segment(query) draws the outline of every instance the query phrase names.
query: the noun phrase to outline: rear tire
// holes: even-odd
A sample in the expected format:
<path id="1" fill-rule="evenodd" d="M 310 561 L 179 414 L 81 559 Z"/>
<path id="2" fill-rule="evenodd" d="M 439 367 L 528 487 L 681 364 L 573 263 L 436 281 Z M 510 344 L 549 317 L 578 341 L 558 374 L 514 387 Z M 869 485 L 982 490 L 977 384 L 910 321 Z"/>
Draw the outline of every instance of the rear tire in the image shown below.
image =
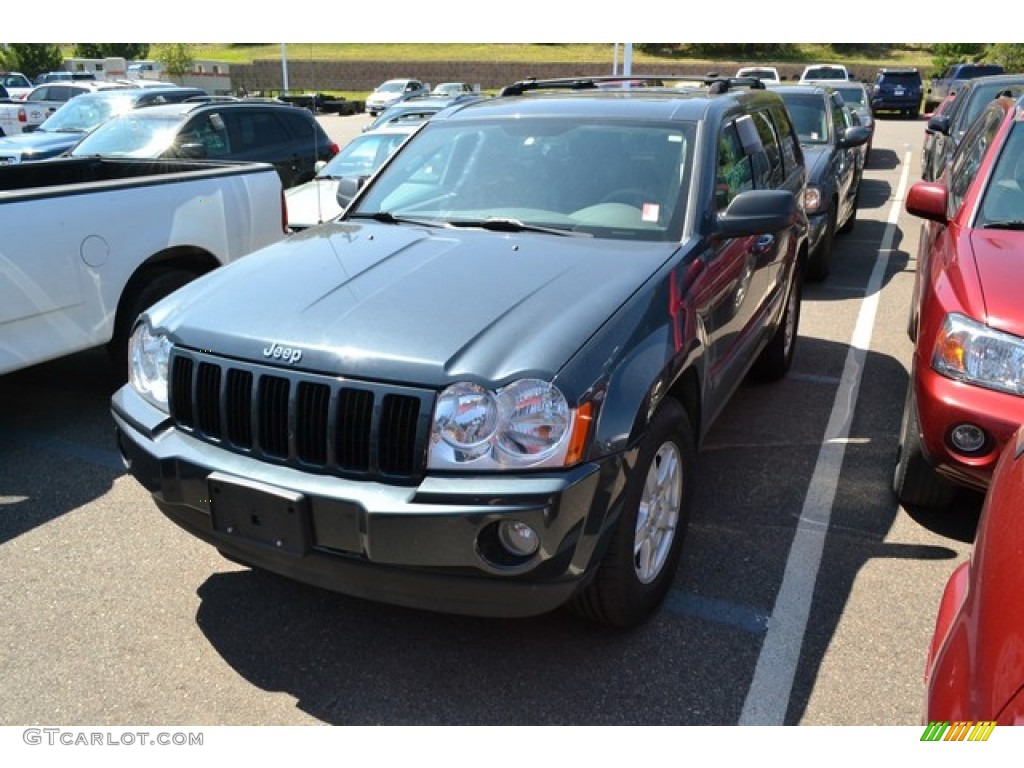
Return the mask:
<path id="1" fill-rule="evenodd" d="M 751 371 L 752 377 L 764 381 L 775 381 L 785 376 L 791 366 L 797 339 L 801 307 L 802 284 L 801 275 L 799 269 L 794 275 L 786 300 L 786 308 L 781 322 L 771 340 L 758 357 Z"/>
<path id="2" fill-rule="evenodd" d="M 925 458 L 920 438 L 920 428 L 917 415 L 917 408 L 911 379 L 905 399 L 897 458 L 893 478 L 893 491 L 902 505 L 919 509 L 945 509 L 951 504 L 954 493 L 954 487 L 942 478 Z"/>
<path id="3" fill-rule="evenodd" d="M 634 627 L 649 618 L 660 605 L 672 584 L 681 554 L 690 514 L 696 470 L 695 435 L 686 411 L 678 401 L 668 398 L 660 406 L 651 421 L 640 445 L 636 464 L 628 472 L 621 513 L 606 551 L 591 582 L 569 602 L 568 608 L 588 619 L 623 628 Z"/>

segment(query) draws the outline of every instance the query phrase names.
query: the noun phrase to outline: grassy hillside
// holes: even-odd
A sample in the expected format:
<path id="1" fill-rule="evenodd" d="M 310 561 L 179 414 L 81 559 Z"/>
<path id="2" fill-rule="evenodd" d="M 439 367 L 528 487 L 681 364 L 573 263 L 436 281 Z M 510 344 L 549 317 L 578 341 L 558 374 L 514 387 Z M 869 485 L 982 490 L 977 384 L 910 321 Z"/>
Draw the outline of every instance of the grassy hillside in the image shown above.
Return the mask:
<path id="1" fill-rule="evenodd" d="M 562 62 L 574 63 L 611 62 L 614 55 L 613 44 L 354 44 L 322 44 L 296 43 L 285 45 L 288 59 L 328 60 L 453 61 Z M 915 66 L 925 69 L 931 65 L 930 48 L 923 44 L 894 44 L 874 46 L 867 44 L 854 53 L 837 54 L 828 44 L 799 44 L 792 56 L 773 56 L 770 61 L 779 62 L 841 61 L 849 65 L 869 67 L 886 66 Z M 215 43 L 193 45 L 194 57 L 222 60 L 234 63 L 246 63 L 258 59 L 280 59 L 282 44 L 241 44 Z M 654 55 L 634 50 L 633 61 L 637 63 L 663 63 L 669 71 L 684 66 L 690 59 L 682 55 Z M 722 60 L 736 61 L 733 53 Z"/>

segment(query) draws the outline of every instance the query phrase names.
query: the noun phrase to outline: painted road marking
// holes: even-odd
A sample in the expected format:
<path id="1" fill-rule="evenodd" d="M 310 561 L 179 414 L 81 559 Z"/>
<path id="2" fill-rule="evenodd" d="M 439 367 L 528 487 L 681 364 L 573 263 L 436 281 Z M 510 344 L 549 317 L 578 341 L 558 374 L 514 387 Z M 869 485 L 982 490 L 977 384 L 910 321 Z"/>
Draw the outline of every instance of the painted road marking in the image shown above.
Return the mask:
<path id="1" fill-rule="evenodd" d="M 908 148 L 905 152 L 900 180 L 889 211 L 886 228 L 852 336 L 838 389 L 787 561 L 784 575 L 739 721 L 739 725 L 783 725 L 805 635 L 816 582 L 858 394 L 876 316 L 882 282 L 888 267 L 909 175 L 911 153 Z"/>

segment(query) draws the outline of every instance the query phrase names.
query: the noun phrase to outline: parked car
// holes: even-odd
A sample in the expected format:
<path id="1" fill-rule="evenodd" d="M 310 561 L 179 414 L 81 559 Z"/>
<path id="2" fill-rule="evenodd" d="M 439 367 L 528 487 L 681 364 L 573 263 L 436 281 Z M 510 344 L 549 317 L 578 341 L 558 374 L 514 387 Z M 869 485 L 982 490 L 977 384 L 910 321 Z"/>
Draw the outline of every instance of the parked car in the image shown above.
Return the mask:
<path id="1" fill-rule="evenodd" d="M 739 68 L 736 73 L 736 78 L 751 77 L 761 80 L 766 85 L 778 85 L 782 82 L 778 71 L 775 67 L 759 66 L 748 66 Z"/>
<path id="2" fill-rule="evenodd" d="M 870 105 L 873 113 L 886 112 L 897 112 L 915 120 L 920 113 L 923 85 L 920 73 L 916 68 L 883 68 L 878 72 L 870 89 Z"/>
<path id="3" fill-rule="evenodd" d="M 864 126 L 852 126 L 848 123 L 847 112 L 841 95 L 830 86 L 806 84 L 777 86 L 772 89 L 781 95 L 790 113 L 806 160 L 807 180 L 804 202 L 810 225 L 809 239 L 810 255 L 806 268 L 806 278 L 813 281 L 825 280 L 830 271 L 835 235 L 850 232 L 855 225 L 864 158 L 858 148 L 871 138 L 871 130 Z"/>
<path id="4" fill-rule="evenodd" d="M 124 113 L 108 120 L 82 139 L 68 154 L 75 157 L 89 156 L 147 158 L 151 159 L 175 157 L 201 159 L 261 161 L 273 164 L 277 170 L 285 190 L 314 178 L 318 163 L 327 163 L 339 150 L 309 110 L 281 103 L 240 101 L 236 102 L 186 102 L 156 106 Z"/>
<path id="5" fill-rule="evenodd" d="M 190 88 L 142 89 L 121 88 L 84 94 L 71 99 L 59 108 L 34 131 L 0 139 L 0 165 L 36 161 L 58 156 L 68 151 L 86 135 L 104 121 L 115 115 L 141 107 L 175 102 L 204 93 L 201 89 Z"/>
<path id="6" fill-rule="evenodd" d="M 924 110 L 928 112 L 960 88 L 965 83 L 975 78 L 1001 74 L 1005 72 L 1004 68 L 997 64 L 982 64 L 970 62 L 950 65 L 938 76 L 931 80 L 926 90 Z"/>
<path id="7" fill-rule="evenodd" d="M 128 335 L 139 312 L 190 280 L 283 238 L 286 234 L 280 180 L 268 165 L 187 161 L 150 162 L 64 158 L 35 163 L 0 167 L 0 229 L 3 233 L 3 252 L 0 276 L 0 375 L 105 344 L 114 363 L 114 375 L 123 381 L 128 377 Z"/>
<path id="8" fill-rule="evenodd" d="M 928 649 L 925 673 L 926 692 L 924 722 L 989 722 L 1001 725 L 1018 725 L 1024 722 L 1024 617 L 1019 604 L 1024 585 L 1024 568 L 1020 568 L 1024 542 L 1024 429 L 1017 429 L 997 462 L 981 513 L 971 558 L 957 567 L 947 582 L 939 605 L 934 632 Z"/>
<path id="9" fill-rule="evenodd" d="M 87 93 L 126 87 L 125 85 L 100 81 L 69 81 L 44 84 L 32 88 L 22 101 L 26 112 L 27 123 L 29 130 L 33 130 L 69 100 L 74 97 Z"/>
<path id="10" fill-rule="evenodd" d="M 461 103 L 427 121 L 370 180 L 341 216 L 202 278 L 145 313 L 136 329 L 135 383 L 117 391 L 111 404 L 127 465 L 167 516 L 235 561 L 342 592 L 423 609 L 508 617 L 541 614 L 569 602 L 583 615 L 617 626 L 635 626 L 655 611 L 675 578 L 698 476 L 697 446 L 748 373 L 779 379 L 789 369 L 797 340 L 806 222 L 797 199 L 805 181 L 802 154 L 781 98 L 764 88 L 606 89 L 573 80 L 519 82 L 502 97 Z"/>
<path id="11" fill-rule="evenodd" d="M 868 160 L 873 143 L 873 137 L 875 130 L 875 123 L 871 110 L 867 88 L 862 82 L 851 81 L 847 83 L 835 83 L 830 86 L 840 93 L 846 106 L 855 111 L 859 119 L 859 124 L 869 128 L 870 135 L 864 147 L 864 154 L 865 162 Z"/>
<path id="12" fill-rule="evenodd" d="M 952 93 L 941 102 L 928 117 L 929 121 L 925 128 L 921 154 L 921 172 L 923 180 L 931 180 L 930 176 L 932 172 L 931 168 L 933 164 L 934 143 L 936 132 L 930 127 L 930 122 L 931 118 L 946 114 L 954 102 L 957 98 L 957 93 Z"/>
<path id="13" fill-rule="evenodd" d="M 379 168 L 422 122 L 410 120 L 361 134 L 350 141 L 308 182 L 293 187 L 286 191 L 288 226 L 294 232 L 334 219 L 350 201 L 349 197 L 339 196 L 339 184 L 344 179 L 364 180 Z"/>
<path id="14" fill-rule="evenodd" d="M 892 485 L 904 506 L 942 508 L 949 505 L 955 485 L 985 491 L 1001 450 L 1024 417 L 1024 304 L 1024 276 L 1014 256 L 1024 250 L 1024 112 L 1020 101 L 1001 99 L 990 103 L 969 129 L 946 174 L 939 181 L 915 183 L 907 194 L 906 211 L 927 221 L 920 239 L 908 330 L 915 345 L 900 434 L 900 448 Z"/>
<path id="15" fill-rule="evenodd" d="M 923 178 L 927 180 L 938 180 L 955 152 L 960 141 L 973 121 L 994 98 L 1003 94 L 1018 96 L 1024 94 L 1024 73 L 978 77 L 965 82 L 960 88 L 950 106 L 941 114 L 930 118 L 927 125 L 933 133 L 930 150 L 930 163 Z"/>
<path id="16" fill-rule="evenodd" d="M 831 84 L 837 82 L 844 82 L 850 80 L 849 71 L 845 65 L 837 64 L 815 64 L 805 67 L 801 74 L 799 81 L 802 84 L 825 82 Z"/>
<path id="17" fill-rule="evenodd" d="M 416 97 L 404 100 L 384 110 L 371 122 L 361 129 L 365 132 L 379 129 L 386 126 L 409 121 L 418 122 L 428 118 L 454 103 L 458 103 L 468 100 L 475 100 L 483 97 L 475 93 L 471 93 L 450 97 Z"/>
<path id="18" fill-rule="evenodd" d="M 448 82 L 444 83 L 440 83 L 431 90 L 429 95 L 432 97 L 445 98 L 450 98 L 466 94 L 473 94 L 477 92 L 471 84 L 462 82 Z"/>
<path id="19" fill-rule="evenodd" d="M 51 82 L 74 81 L 90 81 L 97 80 L 95 74 L 88 72 L 84 72 L 59 70 L 41 73 L 36 76 L 33 81 L 33 85 L 39 85 Z"/>
<path id="20" fill-rule="evenodd" d="M 366 98 L 365 109 L 368 114 L 375 116 L 388 107 L 403 100 L 410 98 L 429 95 L 430 91 L 429 86 L 418 80 L 412 79 L 392 79 L 381 84 Z"/>
<path id="21" fill-rule="evenodd" d="M 33 84 L 25 75 L 19 72 L 0 72 L 0 85 L 4 90 L 9 98 L 16 100 L 21 100 L 32 90 Z"/>

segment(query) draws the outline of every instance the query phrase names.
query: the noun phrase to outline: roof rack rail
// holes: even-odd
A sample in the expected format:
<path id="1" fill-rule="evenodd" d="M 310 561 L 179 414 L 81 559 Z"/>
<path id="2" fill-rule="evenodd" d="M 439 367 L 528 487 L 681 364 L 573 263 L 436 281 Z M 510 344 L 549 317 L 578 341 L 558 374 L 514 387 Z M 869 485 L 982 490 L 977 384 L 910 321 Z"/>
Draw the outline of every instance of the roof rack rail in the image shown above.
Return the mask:
<path id="1" fill-rule="evenodd" d="M 666 88 L 683 83 L 691 83 L 694 87 L 704 86 L 710 88 L 712 93 L 722 93 L 737 87 L 746 87 L 754 89 L 764 89 L 765 85 L 760 79 L 752 77 L 721 77 L 716 72 L 700 75 L 614 75 L 542 79 L 528 78 L 503 87 L 497 96 L 519 96 L 531 91 L 546 90 L 583 90 L 620 87 L 625 88 Z"/>

